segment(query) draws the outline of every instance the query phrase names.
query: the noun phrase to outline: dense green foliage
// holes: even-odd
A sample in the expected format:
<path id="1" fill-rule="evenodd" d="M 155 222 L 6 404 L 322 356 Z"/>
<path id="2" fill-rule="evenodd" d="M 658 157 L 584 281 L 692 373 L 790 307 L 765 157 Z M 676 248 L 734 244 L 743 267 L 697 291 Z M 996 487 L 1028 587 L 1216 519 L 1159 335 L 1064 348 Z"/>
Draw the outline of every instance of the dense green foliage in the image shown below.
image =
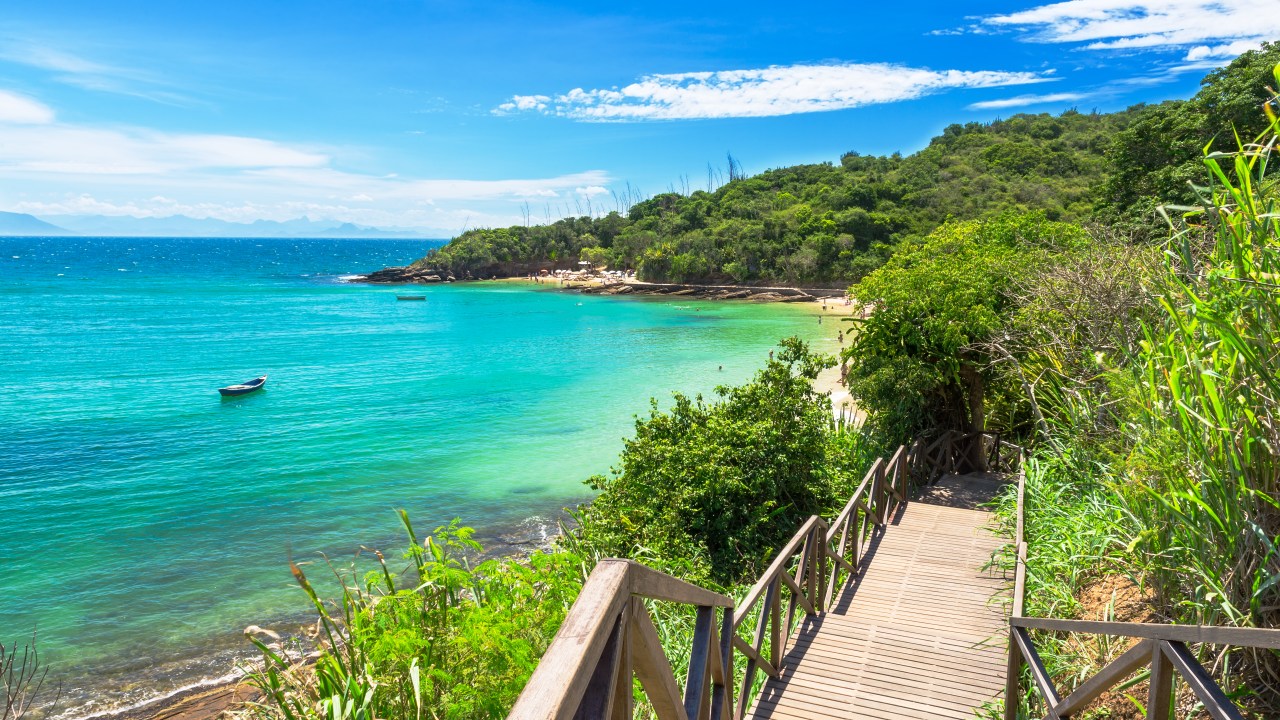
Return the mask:
<path id="1" fill-rule="evenodd" d="M 1271 96 L 1267 89 L 1273 67 L 1280 62 L 1280 42 L 1266 43 L 1261 50 L 1245 53 L 1227 66 L 1211 73 L 1201 80 L 1201 89 L 1192 99 L 1168 101 L 1157 105 L 1137 108 L 1130 124 L 1115 136 L 1107 155 L 1111 166 L 1098 205 L 1098 220 L 1143 237 L 1159 236 L 1163 229 L 1155 208 L 1166 204 L 1187 205 L 1197 200 L 1192 185 L 1209 186 L 1211 178 L 1202 160 L 1204 148 L 1228 152 L 1236 147 L 1237 136 L 1247 141 L 1260 135 L 1266 128 L 1265 118 L 1258 110 Z"/>
<path id="2" fill-rule="evenodd" d="M 581 257 L 615 268 L 635 269 L 643 280 L 683 282 L 718 281 L 752 284 L 778 283 L 841 286 L 858 279 L 883 263 L 902 240 L 925 236 L 949 218 L 981 218 L 1007 211 L 1042 211 L 1052 220 L 1086 220 L 1105 171 L 1104 153 L 1115 133 L 1126 125 L 1131 113 L 1083 114 L 1072 111 L 1059 115 L 1021 115 L 987 124 L 951 125 L 926 148 L 910 156 L 872 157 L 849 153 L 837 164 L 800 165 L 733 180 L 711 192 L 665 193 L 633 205 L 625 217 L 615 212 L 599 218 L 570 218 L 543 226 L 470 230 L 418 262 L 462 277 L 526 272 L 529 263 L 556 262 L 573 268 Z"/>
<path id="3" fill-rule="evenodd" d="M 360 578 L 353 568 L 337 573 L 344 586 L 337 604 L 325 603 L 299 568 L 294 573 L 320 617 L 322 651 L 311 672 L 294 664 L 299 654 L 255 638 L 264 655 L 264 667 L 253 677 L 268 697 L 255 711 L 262 717 L 283 720 L 373 720 L 377 718 L 491 718 L 504 716 L 553 637 L 596 559 L 606 556 L 637 558 L 686 578 L 739 594 L 768 557 L 810 513 L 831 513 L 838 492 L 846 492 L 865 460 L 859 453 L 859 434 L 834 424 L 827 398 L 812 391 L 812 380 L 830 358 L 814 355 L 800 340 L 788 339 L 749 384 L 719 388 L 713 402 L 676 396 L 673 408 L 637 420 L 635 437 L 627 441 L 618 468 L 610 478 L 591 478 L 600 495 L 575 515 L 578 525 L 563 536 L 556 550 L 468 566 L 466 558 L 479 551 L 468 529 L 451 524 L 420 542 L 403 512 L 401 517 L 411 540 L 405 573 L 393 573 L 379 553 L 377 569 Z M 692 619 L 686 608 L 653 608 L 663 641 L 675 647 L 688 642 Z"/>
<path id="4" fill-rule="evenodd" d="M 905 243 L 886 265 L 865 278 L 850 290 L 859 301 L 875 308 L 873 314 L 861 323 L 846 357 L 849 361 L 849 388 L 863 409 L 871 414 L 871 429 L 888 447 L 910 441 L 913 436 L 941 428 L 984 429 L 983 414 L 989 395 L 1009 394 L 1009 387 L 988 387 L 1010 376 L 995 371 L 1005 358 L 999 351 L 1002 327 L 1007 325 L 1016 305 L 1011 293 L 1017 284 L 1046 266 L 1086 247 L 1089 237 L 1076 225 L 1049 221 L 1040 213 L 1029 215 L 1006 214 L 987 220 L 947 223 L 923 240 Z"/>
<path id="5" fill-rule="evenodd" d="M 259 638 L 251 638 L 264 655 L 263 668 L 251 678 L 266 693 L 266 701 L 255 708 L 259 715 L 282 719 L 371 720 L 378 718 L 485 718 L 502 716 L 518 694 L 576 596 L 583 580 L 581 559 L 568 552 L 536 553 L 523 562 L 489 561 L 470 569 L 464 559 L 481 548 L 470 539 L 471 529 L 451 524 L 419 543 L 406 515 L 401 517 L 412 541 L 406 556 L 411 565 L 403 579 L 392 573 L 379 552 L 379 569 L 360 579 L 354 569 L 337 573 L 343 589 L 335 610 L 321 598 L 297 565 L 293 573 L 317 611 L 323 649 L 311 669 L 299 665 L 299 654 Z"/>
<path id="6" fill-rule="evenodd" d="M 635 437 L 628 439 L 619 466 L 610 477 L 596 476 L 590 484 L 602 493 L 582 511 L 578 535 L 593 549 L 606 555 L 656 557 L 664 564 L 681 566 L 680 576 L 694 582 L 710 582 L 722 588 L 754 577 L 774 552 L 809 515 L 830 512 L 851 482 L 849 436 L 833 433 L 830 400 L 814 391 L 812 383 L 825 359 L 810 355 L 801 341 L 790 339 L 749 385 L 719 388 L 714 402 L 677 395 L 670 411 L 659 411 L 655 405 L 649 418 L 637 420 Z"/>

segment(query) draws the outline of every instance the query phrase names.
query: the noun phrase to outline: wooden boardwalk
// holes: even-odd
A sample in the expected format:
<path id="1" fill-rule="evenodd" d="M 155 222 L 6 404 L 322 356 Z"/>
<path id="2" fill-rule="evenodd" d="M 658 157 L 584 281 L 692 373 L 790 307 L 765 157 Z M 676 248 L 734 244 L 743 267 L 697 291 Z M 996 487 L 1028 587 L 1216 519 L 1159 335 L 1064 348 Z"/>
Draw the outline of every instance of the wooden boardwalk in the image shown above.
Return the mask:
<path id="1" fill-rule="evenodd" d="M 1004 686 L 1008 619 L 1003 608 L 992 602 L 1008 585 L 999 571 L 981 570 L 1003 542 L 988 531 L 989 512 L 928 504 L 916 501 L 901 506 L 885 530 L 876 534 L 868 545 L 863 575 L 842 589 L 825 612 L 805 618 L 792 635 L 777 678 L 769 678 L 748 714 L 751 718 L 788 720 L 874 718 L 972 718 L 975 709 L 998 696 Z"/>

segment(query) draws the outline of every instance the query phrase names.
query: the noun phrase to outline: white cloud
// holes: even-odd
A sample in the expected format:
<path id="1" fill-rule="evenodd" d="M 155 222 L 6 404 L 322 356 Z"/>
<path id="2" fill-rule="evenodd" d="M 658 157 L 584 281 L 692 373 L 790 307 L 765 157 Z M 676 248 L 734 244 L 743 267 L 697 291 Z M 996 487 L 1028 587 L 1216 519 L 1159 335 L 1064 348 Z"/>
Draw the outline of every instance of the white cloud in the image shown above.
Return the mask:
<path id="1" fill-rule="evenodd" d="M 47 124 L 54 122 L 55 114 L 51 108 L 31 98 L 4 90 L 0 90 L 0 123 L 29 124 Z"/>
<path id="2" fill-rule="evenodd" d="M 442 235 L 456 233 L 464 225 L 511 225 L 524 221 L 515 209 L 524 203 L 547 204 L 545 214 L 556 218 L 573 212 L 568 206 L 551 208 L 556 199 L 578 193 L 599 194 L 611 180 L 605 171 L 592 170 L 549 177 L 482 180 L 417 178 L 395 173 L 371 174 L 340 170 L 324 149 L 260 138 L 227 135 L 161 132 L 147 128 L 103 127 L 57 121 L 52 110 L 29 98 L 0 90 L 0 208 L 43 215 L 92 214 L 166 217 L 178 214 L 238 222 L 293 219 L 302 215 L 367 225 L 413 227 Z"/>
<path id="3" fill-rule="evenodd" d="M 88 90 L 137 97 L 169 105 L 193 105 L 195 101 L 183 94 L 174 90 L 173 85 L 154 73 L 133 68 L 98 62 L 55 47 L 11 34 L 0 34 L 0 60 L 36 68 L 49 72 L 54 81 Z"/>
<path id="4" fill-rule="evenodd" d="M 1051 94 L 1037 95 L 1029 94 L 994 100 L 971 103 L 967 108 L 976 110 L 985 109 L 997 109 L 1078 101 L 1090 97 L 1089 94 L 1064 92 Z"/>
<path id="5" fill-rule="evenodd" d="M 1230 59 L 1250 50 L 1259 48 L 1259 43 L 1249 40 L 1239 40 L 1230 43 L 1213 46 L 1203 45 L 1192 47 L 1187 53 L 1185 60 L 1191 62 L 1212 59 Z"/>
<path id="6" fill-rule="evenodd" d="M 527 111 L 531 110 L 542 111 L 546 110 L 551 99 L 548 95 L 516 95 L 508 102 L 500 105 L 493 111 L 497 114 L 503 114 L 521 111 Z"/>
<path id="7" fill-rule="evenodd" d="M 70 124 L 46 124 L 42 125 L 0 125 L 0 170 L 87 175 L 155 175 L 195 169 L 239 169 L 259 167 L 320 167 L 330 161 L 323 153 L 256 138 L 224 135 L 163 133 L 144 129 L 106 129 Z"/>
<path id="8" fill-rule="evenodd" d="M 932 70 L 888 64 L 848 64 L 779 66 L 757 69 L 650 75 L 622 88 L 584 90 L 579 87 L 552 99 L 545 96 L 516 96 L 494 110 L 499 113 L 529 110 L 589 121 L 624 121 L 776 116 L 845 109 L 874 104 L 908 100 L 954 88 L 983 88 L 1030 84 L 1052 80 L 1041 73 L 990 71 Z"/>
<path id="9" fill-rule="evenodd" d="M 1099 50 L 1122 49 L 1165 49 L 1205 45 L 1198 58 L 1187 57 L 1191 60 L 1212 56 L 1227 58 L 1258 45 L 1264 40 L 1280 37 L 1280 3 L 1275 0 L 1066 0 L 1012 13 L 982 18 L 982 24 L 989 27 L 1016 29 L 1029 32 L 1028 40 L 1050 43 L 1085 43 L 1085 48 Z"/>
<path id="10" fill-rule="evenodd" d="M 609 190 L 604 187 L 596 185 L 591 186 L 581 187 L 575 188 L 574 192 L 581 196 L 589 198 L 608 194 Z"/>

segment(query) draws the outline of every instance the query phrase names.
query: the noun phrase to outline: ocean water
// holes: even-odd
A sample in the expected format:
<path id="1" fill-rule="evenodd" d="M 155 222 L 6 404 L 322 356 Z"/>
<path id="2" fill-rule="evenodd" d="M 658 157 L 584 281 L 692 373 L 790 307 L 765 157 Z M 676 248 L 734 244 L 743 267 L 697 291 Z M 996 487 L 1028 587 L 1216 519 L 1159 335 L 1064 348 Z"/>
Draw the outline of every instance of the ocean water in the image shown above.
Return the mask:
<path id="1" fill-rule="evenodd" d="M 427 302 L 397 302 L 398 288 L 346 283 L 342 277 L 418 258 L 433 244 L 424 241 L 57 238 L 0 238 L 0 642 L 11 643 L 37 630 L 42 658 L 64 688 L 63 715 L 79 715 L 124 706 L 227 672 L 249 649 L 239 632 L 248 624 L 284 623 L 304 615 L 307 604 L 288 573 L 288 558 L 311 562 L 316 575 L 323 555 L 345 563 L 363 546 L 398 551 L 404 544 L 394 509 L 406 508 L 420 532 L 458 516 L 497 549 L 521 549 L 553 528 L 560 509 L 589 498 L 583 479 L 608 470 L 650 397 L 669 398 L 672 390 L 696 393 L 748 378 L 780 337 L 822 337 L 811 312 L 794 306 L 585 296 L 508 283 L 453 284 L 415 289 Z M 237 399 L 221 399 L 215 388 L 266 373 L 266 389 Z"/>

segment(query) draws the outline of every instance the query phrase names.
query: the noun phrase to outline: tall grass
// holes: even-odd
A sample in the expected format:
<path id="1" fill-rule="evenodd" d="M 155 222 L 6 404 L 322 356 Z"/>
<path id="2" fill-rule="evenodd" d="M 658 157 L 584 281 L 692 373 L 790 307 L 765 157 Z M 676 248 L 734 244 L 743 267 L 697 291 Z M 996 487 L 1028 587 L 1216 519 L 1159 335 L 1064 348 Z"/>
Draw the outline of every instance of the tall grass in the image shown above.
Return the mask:
<path id="1" fill-rule="evenodd" d="M 250 678 L 266 695 L 266 701 L 250 708 L 254 715 L 282 720 L 373 720 L 377 718 L 499 718 L 513 702 L 580 589 L 584 576 L 582 561 L 570 552 L 536 553 L 523 562 L 489 561 L 471 569 L 465 558 L 481 549 L 471 538 L 471 529 L 450 523 L 420 542 L 406 514 L 400 516 L 410 541 L 407 571 L 399 578 L 379 553 L 377 570 L 359 578 L 354 569 L 336 571 L 343 592 L 332 604 L 320 597 L 302 570 L 293 565 L 294 576 L 316 609 L 322 649 L 310 667 L 302 656 L 255 637 L 250 638 L 263 654 L 263 665 Z"/>
<path id="2" fill-rule="evenodd" d="M 1135 444 L 1125 501 L 1142 529 L 1134 548 L 1146 551 L 1162 594 L 1180 621 L 1262 627 L 1280 626 L 1280 406 L 1280 183 L 1268 173 L 1280 129 L 1274 110 L 1268 104 L 1269 132 L 1249 143 L 1238 141 L 1237 152 L 1207 154 L 1205 162 L 1213 181 L 1201 193 L 1201 206 L 1186 209 L 1170 251 L 1166 288 L 1159 300 L 1164 322 L 1149 329 L 1142 346 L 1142 392 L 1133 423 Z M 1273 653 L 1256 655 L 1250 668 L 1276 699 L 1280 699 L 1280 662 Z"/>

